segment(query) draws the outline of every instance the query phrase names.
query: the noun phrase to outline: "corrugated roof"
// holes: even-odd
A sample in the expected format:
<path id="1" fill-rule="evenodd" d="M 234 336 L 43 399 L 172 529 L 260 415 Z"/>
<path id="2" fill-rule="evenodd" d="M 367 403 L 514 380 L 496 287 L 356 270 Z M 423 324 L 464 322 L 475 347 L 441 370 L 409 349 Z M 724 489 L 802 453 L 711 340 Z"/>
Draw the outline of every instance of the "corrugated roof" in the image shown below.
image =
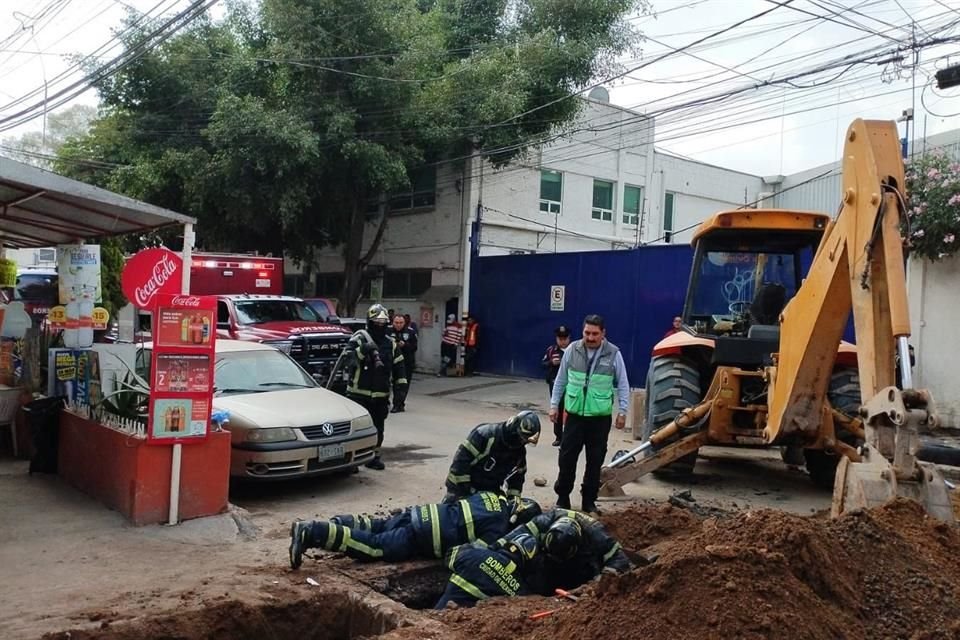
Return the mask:
<path id="1" fill-rule="evenodd" d="M 85 239 L 152 230 L 176 224 L 195 223 L 193 218 L 10 159 L 0 157 L 0 245 L 18 248 L 51 246 L 70 243 Z"/>

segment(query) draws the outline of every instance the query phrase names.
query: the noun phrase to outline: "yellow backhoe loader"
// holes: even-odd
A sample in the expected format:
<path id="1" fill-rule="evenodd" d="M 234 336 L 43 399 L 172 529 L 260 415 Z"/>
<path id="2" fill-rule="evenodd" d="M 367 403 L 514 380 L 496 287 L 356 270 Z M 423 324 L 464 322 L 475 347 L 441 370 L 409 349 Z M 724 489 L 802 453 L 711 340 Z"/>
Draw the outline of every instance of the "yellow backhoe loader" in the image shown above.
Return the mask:
<path id="1" fill-rule="evenodd" d="M 644 444 L 618 456 L 604 468 L 601 496 L 623 496 L 623 484 L 650 472 L 691 470 L 700 446 L 780 446 L 790 460 L 804 462 L 813 480 L 834 485 L 833 513 L 879 505 L 899 495 L 919 500 L 933 517 L 954 521 L 947 485 L 934 466 L 917 461 L 920 431 L 936 423 L 933 400 L 927 391 L 913 388 L 908 341 L 910 335 L 901 226 L 906 222 L 905 181 L 897 130 L 894 122 L 856 120 L 848 129 L 844 147 L 842 201 L 835 220 L 824 214 L 784 210 L 737 210 L 718 213 L 703 223 L 694 235 L 695 254 L 683 317 L 684 329 L 655 345 L 647 382 L 647 416 Z M 857 346 L 841 341 L 852 311 Z"/>

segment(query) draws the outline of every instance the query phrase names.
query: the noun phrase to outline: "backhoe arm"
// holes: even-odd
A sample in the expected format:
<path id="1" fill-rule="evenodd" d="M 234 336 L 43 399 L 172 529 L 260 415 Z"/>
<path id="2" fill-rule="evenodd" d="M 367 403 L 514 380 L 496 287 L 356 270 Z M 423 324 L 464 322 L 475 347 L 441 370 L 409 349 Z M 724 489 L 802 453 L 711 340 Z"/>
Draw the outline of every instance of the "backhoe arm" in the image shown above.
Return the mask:
<path id="1" fill-rule="evenodd" d="M 904 170 L 896 127 L 892 121 L 866 121 L 858 119 L 848 128 L 843 157 L 843 202 L 837 218 L 827 229 L 804 283 L 784 310 L 781 325 L 780 348 L 769 400 L 769 414 L 765 434 L 769 442 L 782 441 L 785 437 L 800 433 L 811 439 L 819 430 L 828 385 L 842 335 L 852 309 L 855 322 L 862 405 L 882 390 L 895 385 L 895 347 L 898 338 L 910 335 L 902 243 L 899 227 L 904 210 Z"/>

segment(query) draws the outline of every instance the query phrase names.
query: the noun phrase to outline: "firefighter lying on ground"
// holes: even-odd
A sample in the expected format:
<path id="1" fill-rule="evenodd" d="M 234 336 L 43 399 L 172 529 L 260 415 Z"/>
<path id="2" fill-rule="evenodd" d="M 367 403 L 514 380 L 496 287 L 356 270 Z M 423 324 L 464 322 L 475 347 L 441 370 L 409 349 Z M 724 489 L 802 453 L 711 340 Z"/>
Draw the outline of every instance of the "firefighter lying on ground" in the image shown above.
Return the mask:
<path id="1" fill-rule="evenodd" d="M 505 422 L 481 424 L 474 428 L 456 451 L 445 484 L 447 492 L 443 502 L 448 503 L 467 496 L 478 491 L 489 491 L 502 492 L 505 483 L 507 496 L 521 496 L 526 472 L 526 444 L 536 444 L 540 433 L 540 420 L 534 411 L 522 411 Z"/>
<path id="2" fill-rule="evenodd" d="M 531 591 L 544 595 L 553 595 L 556 589 L 574 589 L 599 576 L 602 572 L 621 573 L 629 570 L 632 565 L 616 540 L 609 535 L 602 524 L 586 514 L 568 509 L 557 508 L 542 514 L 515 529 L 494 544 L 494 548 L 502 547 L 519 536 L 530 534 L 536 538 L 541 551 L 533 568 L 527 572 Z"/>
<path id="3" fill-rule="evenodd" d="M 526 571 L 538 553 L 537 540 L 531 534 L 519 534 L 503 546 L 495 549 L 489 548 L 481 543 L 476 543 L 454 547 L 446 556 L 446 564 L 452 573 L 445 590 L 434 609 L 444 609 L 450 601 L 462 607 L 471 607 L 478 601 L 492 597 L 525 595 L 529 593 L 525 578 Z"/>
<path id="4" fill-rule="evenodd" d="M 512 528 L 525 523 L 541 514 L 540 506 L 531 499 L 508 498 L 492 492 L 479 492 L 467 498 L 448 504 L 430 504 L 411 507 L 389 518 L 372 518 L 362 515 L 337 515 L 329 521 L 298 521 L 292 525 L 289 552 L 291 566 L 295 569 L 301 565 L 304 551 L 311 548 L 321 548 L 342 553 L 359 561 L 375 561 L 398 562 L 418 557 L 441 559 L 450 548 L 479 540 L 487 544 L 494 542 Z"/>

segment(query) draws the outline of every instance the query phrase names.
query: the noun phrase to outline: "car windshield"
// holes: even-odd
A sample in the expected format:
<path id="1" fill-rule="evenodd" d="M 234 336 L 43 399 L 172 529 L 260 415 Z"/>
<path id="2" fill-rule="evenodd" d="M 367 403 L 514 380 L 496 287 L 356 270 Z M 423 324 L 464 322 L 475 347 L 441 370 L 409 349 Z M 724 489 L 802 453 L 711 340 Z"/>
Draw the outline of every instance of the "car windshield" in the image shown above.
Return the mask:
<path id="1" fill-rule="evenodd" d="M 691 318 L 739 316 L 746 313 L 761 287 L 769 284 L 780 285 L 784 288 L 787 301 L 797 292 L 797 258 L 794 254 L 780 253 L 707 251 L 700 262 L 699 271 L 688 314 Z"/>
<path id="2" fill-rule="evenodd" d="M 317 386 L 314 380 L 286 355 L 276 350 L 258 350 L 254 351 L 243 351 L 218 354 L 215 369 L 215 391 L 220 394 L 243 393 L 252 393 L 289 388 L 311 388 Z"/>
<path id="3" fill-rule="evenodd" d="M 302 301 L 294 300 L 240 300 L 235 303 L 238 321 L 242 325 L 253 325 L 277 321 L 286 322 L 293 321 L 318 322 L 322 321 L 315 311 Z"/>
<path id="4" fill-rule="evenodd" d="M 309 306 L 322 318 L 328 318 L 332 316 L 336 316 L 336 313 L 326 301 L 321 299 L 316 299 L 308 301 Z"/>
<path id="5" fill-rule="evenodd" d="M 52 306 L 58 304 L 58 276 L 54 274 L 23 273 L 17 276 L 13 299 Z"/>

